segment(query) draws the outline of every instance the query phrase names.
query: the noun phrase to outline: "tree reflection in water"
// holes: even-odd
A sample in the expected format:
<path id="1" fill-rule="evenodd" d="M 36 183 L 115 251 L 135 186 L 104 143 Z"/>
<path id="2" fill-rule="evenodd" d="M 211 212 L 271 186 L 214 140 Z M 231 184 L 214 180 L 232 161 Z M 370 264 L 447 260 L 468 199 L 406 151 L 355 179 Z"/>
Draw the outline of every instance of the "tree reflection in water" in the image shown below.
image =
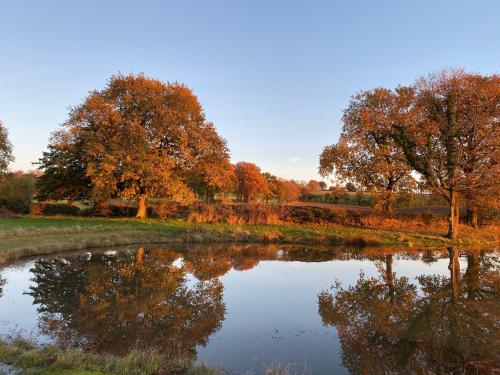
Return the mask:
<path id="1" fill-rule="evenodd" d="M 474 374 L 493 373 L 500 360 L 498 349 L 500 324 L 498 318 L 500 314 L 500 278 L 497 258 L 475 252 L 465 254 L 467 265 L 465 272 L 461 273 L 458 249 L 449 248 L 449 277 L 435 275 L 418 277 L 419 288 L 404 277 L 397 278 L 392 272 L 392 255 L 385 258 L 385 267 L 380 278 L 368 278 L 362 273 L 356 284 L 345 289 L 337 283 L 330 292 L 324 292 L 319 295 L 319 313 L 325 325 L 336 326 L 341 344 L 343 362 L 352 374 Z M 432 258 L 427 254 L 426 259 Z"/>
<path id="2" fill-rule="evenodd" d="M 3 288 L 6 282 L 6 281 L 0 274 L 0 297 L 4 296 L 3 295 Z"/>
<path id="3" fill-rule="evenodd" d="M 338 332 L 344 365 L 354 374 L 481 374 L 482 369 L 491 369 L 500 359 L 498 355 L 500 303 L 499 298 L 500 283 L 498 256 L 473 252 L 461 254 L 456 250 L 401 253 L 399 249 L 390 250 L 368 249 L 351 251 L 344 249 L 320 249 L 290 246 L 221 245 L 212 247 L 181 249 L 137 249 L 132 251 L 104 252 L 39 260 L 32 266 L 33 284 L 29 293 L 38 307 L 41 329 L 63 346 L 76 346 L 101 352 L 123 354 L 135 348 L 154 349 L 176 357 L 182 356 L 195 359 L 197 345 L 205 346 L 210 336 L 220 328 L 225 316 L 222 284 L 219 279 L 230 270 L 248 270 L 264 260 L 319 262 L 333 260 L 369 259 L 375 262 L 380 273 L 379 277 L 368 277 L 362 273 L 354 285 L 344 289 L 339 283 L 319 296 L 319 312 L 324 324 L 336 326 Z M 444 256 L 449 258 L 449 276 L 420 276 L 414 281 L 397 275 L 393 269 L 394 257 L 433 263 Z"/>
<path id="4" fill-rule="evenodd" d="M 174 356 L 194 357 L 196 345 L 206 345 L 209 336 L 220 328 L 226 310 L 222 298 L 222 285 L 216 277 L 201 279 L 189 278 L 187 266 L 174 262 L 180 258 L 179 254 L 170 250 L 148 251 L 140 248 L 133 252 L 119 252 L 115 254 L 98 253 L 81 256 L 40 260 L 36 262 L 32 270 L 34 285 L 29 293 L 39 305 L 41 331 L 56 338 L 59 344 L 66 346 L 77 346 L 104 352 L 123 354 L 135 348 L 153 348 Z"/>
<path id="5" fill-rule="evenodd" d="M 97 351 L 123 354 L 135 348 L 152 348 L 177 357 L 182 356 L 194 358 L 197 345 L 206 345 L 210 335 L 220 328 L 225 315 L 225 306 L 222 298 L 223 288 L 219 278 L 230 270 L 246 270 L 254 267 L 262 260 L 286 260 L 321 261 L 351 256 L 346 251 L 323 251 L 292 246 L 262 245 L 225 245 L 194 247 L 187 249 L 138 249 L 134 251 L 98 252 L 77 256 L 68 256 L 38 260 L 31 269 L 33 285 L 29 292 L 38 308 L 41 331 L 55 339 L 60 345 L 80 347 Z"/>

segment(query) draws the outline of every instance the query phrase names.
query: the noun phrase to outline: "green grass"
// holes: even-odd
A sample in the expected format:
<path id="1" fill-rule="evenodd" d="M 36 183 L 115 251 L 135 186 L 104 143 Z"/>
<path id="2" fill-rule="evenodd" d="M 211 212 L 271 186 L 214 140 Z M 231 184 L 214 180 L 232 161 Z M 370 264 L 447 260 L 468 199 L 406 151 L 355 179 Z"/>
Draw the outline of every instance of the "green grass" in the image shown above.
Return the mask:
<path id="1" fill-rule="evenodd" d="M 44 370 L 37 372 L 38 375 L 50 375 L 48 374 L 55 375 L 100 375 L 105 374 L 101 372 L 87 371 L 72 369 L 74 370 L 57 369 L 49 368 Z"/>
<path id="2" fill-rule="evenodd" d="M 4 363 L 16 369 L 21 370 L 21 374 L 38 375 L 140 375 L 167 374 L 190 375 L 219 375 L 223 373 L 218 369 L 202 364 L 193 366 L 190 360 L 170 358 L 162 354 L 151 351 L 133 351 L 124 356 L 102 355 L 83 351 L 79 349 L 61 349 L 53 345 L 38 346 L 27 340 L 17 338 L 8 342 L 0 339 L 0 363 Z"/>
<path id="3" fill-rule="evenodd" d="M 17 369 L 21 369 L 23 374 L 43 375 L 52 374 L 71 375 L 75 374 L 96 375 L 108 374 L 113 375 L 143 375 L 164 373 L 187 374 L 185 375 L 198 374 L 214 375 L 218 374 L 217 370 L 211 369 L 205 366 L 192 367 L 190 361 L 182 359 L 173 359 L 161 354 L 150 351 L 133 351 L 122 357 L 110 355 L 104 355 L 87 352 L 77 349 L 63 350 L 53 345 L 37 346 L 29 341 L 19 338 L 10 342 L 0 341 L 0 362 L 6 363 Z"/>
<path id="4" fill-rule="evenodd" d="M 0 264 L 27 256 L 99 247 L 166 242 L 265 242 L 308 243 L 342 245 L 351 245 L 423 247 L 471 245 L 476 246 L 496 246 L 497 240 L 495 232 L 481 231 L 465 232 L 460 240 L 451 241 L 443 237 L 442 233 L 427 231 L 420 232 L 372 229 L 367 228 L 340 226 L 289 225 L 282 224 L 270 225 L 197 224 L 176 220 L 165 221 L 154 219 L 143 220 L 126 219 L 54 217 L 25 217 L 0 219 Z"/>

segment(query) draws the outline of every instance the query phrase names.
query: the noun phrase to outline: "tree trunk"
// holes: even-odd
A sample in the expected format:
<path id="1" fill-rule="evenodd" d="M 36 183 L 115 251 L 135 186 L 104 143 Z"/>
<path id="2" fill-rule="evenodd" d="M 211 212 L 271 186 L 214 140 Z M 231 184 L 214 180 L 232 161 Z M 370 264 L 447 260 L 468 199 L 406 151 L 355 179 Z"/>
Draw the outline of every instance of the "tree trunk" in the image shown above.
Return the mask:
<path id="1" fill-rule="evenodd" d="M 467 223 L 468 225 L 473 227 L 474 228 L 478 228 L 479 226 L 478 213 L 478 206 L 473 203 L 469 203 L 468 207 L 467 208 Z"/>
<path id="2" fill-rule="evenodd" d="M 143 219 L 147 217 L 147 205 L 146 207 L 147 201 L 147 197 L 145 194 L 141 194 L 138 199 L 138 208 L 136 216 L 138 218 Z"/>
<path id="3" fill-rule="evenodd" d="M 450 278 L 452 293 L 452 297 L 454 301 L 458 300 L 460 293 L 460 266 L 458 254 L 457 250 L 453 248 L 448 248 L 449 255 L 450 259 L 448 267 L 450 271 Z"/>
<path id="4" fill-rule="evenodd" d="M 479 274 L 480 258 L 480 254 L 476 252 L 467 255 L 467 261 L 468 265 L 465 273 L 465 277 L 468 289 L 468 299 L 476 299 L 480 291 Z"/>
<path id="5" fill-rule="evenodd" d="M 134 263 L 135 267 L 141 267 L 143 264 L 144 252 L 144 248 L 141 247 L 141 248 L 136 249 L 135 254 L 135 258 Z"/>
<path id="6" fill-rule="evenodd" d="M 458 194 L 456 194 L 455 214 L 455 218 L 457 226 L 460 222 L 460 206 L 458 196 Z"/>
<path id="7" fill-rule="evenodd" d="M 385 193 L 384 200 L 384 207 L 386 214 L 392 217 L 394 213 L 395 193 L 393 192 L 391 187 L 391 190 L 389 190 Z"/>
<path id="8" fill-rule="evenodd" d="M 205 202 L 208 204 L 214 203 L 215 201 L 215 194 L 211 191 L 207 189 L 205 192 Z"/>
<path id="9" fill-rule="evenodd" d="M 386 265 L 385 272 L 385 280 L 386 284 L 388 287 L 389 291 L 389 295 L 392 303 L 394 300 L 395 295 L 394 280 L 394 276 L 395 276 L 392 270 L 393 261 L 393 257 L 392 254 L 390 254 L 385 256 L 385 261 Z"/>
<path id="10" fill-rule="evenodd" d="M 457 193 L 451 189 L 449 199 L 449 225 L 448 230 L 447 237 L 451 239 L 456 239 L 458 236 L 458 225 L 459 221 L 458 206 L 458 200 Z"/>

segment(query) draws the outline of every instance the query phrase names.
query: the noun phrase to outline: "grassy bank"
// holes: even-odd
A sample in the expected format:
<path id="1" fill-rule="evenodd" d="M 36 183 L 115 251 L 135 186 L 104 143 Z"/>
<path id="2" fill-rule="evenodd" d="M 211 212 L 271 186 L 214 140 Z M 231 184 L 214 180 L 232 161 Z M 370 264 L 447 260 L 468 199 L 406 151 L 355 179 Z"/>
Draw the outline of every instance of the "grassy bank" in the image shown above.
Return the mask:
<path id="1" fill-rule="evenodd" d="M 25 217 L 0 219 L 0 264 L 26 256 L 89 248 L 143 243 L 176 242 L 271 242 L 346 245 L 435 247 L 444 246 L 459 246 L 490 247 L 496 246 L 498 241 L 496 228 L 477 230 L 467 230 L 464 226 L 460 240 L 451 241 L 443 237 L 442 233 L 430 231 L 401 231 L 339 226 L 289 225 L 280 224 L 272 225 L 197 224 L 180 221 L 165 221 L 153 219 L 146 220 L 54 217 Z"/>
<path id="2" fill-rule="evenodd" d="M 219 375 L 220 371 L 203 365 L 194 367 L 190 365 L 190 361 L 179 359 L 174 360 L 158 353 L 143 351 L 134 351 L 123 357 L 118 357 L 110 355 L 103 355 L 86 352 L 79 349 L 62 350 L 55 345 L 37 346 L 29 341 L 21 339 L 16 339 L 8 342 L 0 340 L 0 362 L 7 368 L 18 371 L 22 374 L 44 375 L 48 374 L 65 375 L 81 374 L 86 375 L 102 375 L 106 374 L 121 375 L 152 375 L 175 374 L 198 375 Z"/>
<path id="3" fill-rule="evenodd" d="M 226 371 L 202 364 L 193 366 L 190 360 L 168 358 L 161 354 L 150 351 L 133 351 L 124 357 L 86 352 L 79 349 L 71 349 L 63 350 L 54 345 L 38 346 L 27 340 L 19 338 L 10 341 L 0 340 L 0 374 L 2 374 L 2 365 L 5 372 L 9 371 L 18 374 L 41 375 L 167 375 L 224 375 Z M 273 366 L 265 369 L 262 375 L 290 375 L 286 366 Z"/>

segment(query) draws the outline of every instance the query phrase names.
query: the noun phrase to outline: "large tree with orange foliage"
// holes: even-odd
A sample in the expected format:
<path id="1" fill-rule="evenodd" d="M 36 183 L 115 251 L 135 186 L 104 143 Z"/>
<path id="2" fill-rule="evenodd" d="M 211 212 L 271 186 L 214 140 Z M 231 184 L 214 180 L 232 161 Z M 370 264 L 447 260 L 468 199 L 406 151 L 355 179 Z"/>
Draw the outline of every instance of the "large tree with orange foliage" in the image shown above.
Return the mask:
<path id="1" fill-rule="evenodd" d="M 392 127 L 397 122 L 398 104 L 403 104 L 397 100 L 398 93 L 381 88 L 368 91 L 363 91 L 353 97 L 343 115 L 343 126 L 340 138 L 336 144 L 325 147 L 320 157 L 320 175 L 325 176 L 334 173 L 340 177 L 376 193 L 382 194 L 379 206 L 386 212 L 392 215 L 395 192 L 411 187 L 414 182 L 410 174 L 410 169 L 403 153 L 390 136 Z"/>
<path id="2" fill-rule="evenodd" d="M 497 201 L 500 193 L 499 172 L 500 146 L 499 120 L 500 116 L 500 77 L 496 75 L 488 77 L 467 73 L 459 71 L 446 71 L 419 79 L 415 86 L 414 101 L 413 108 L 402 116 L 399 123 L 394 126 L 393 137 L 404 152 L 409 165 L 420 174 L 428 188 L 444 197 L 449 203 L 449 221 L 448 238 L 458 237 L 459 210 L 459 196 L 465 197 L 473 207 L 482 199 Z"/>
<path id="3" fill-rule="evenodd" d="M 500 75 L 484 76 L 476 74 L 463 74 L 459 76 L 460 87 L 459 102 L 457 108 L 457 120 L 460 125 L 460 136 L 463 153 L 462 173 L 465 181 L 461 193 L 466 203 L 468 224 L 474 227 L 479 225 L 478 208 L 488 206 L 499 207 L 500 201 Z"/>
<path id="4" fill-rule="evenodd" d="M 4 127 L 2 122 L 0 120 L 0 179 L 7 171 L 7 169 L 10 162 L 13 161 L 12 148 L 11 144 L 8 139 L 8 133 L 6 128 Z"/>
<path id="5" fill-rule="evenodd" d="M 221 140 L 212 124 L 206 122 L 202 108 L 197 98 L 188 87 L 178 83 L 166 83 L 140 75 L 113 75 L 103 90 L 91 92 L 82 104 L 72 109 L 64 130 L 55 135 L 54 143 L 49 146 L 49 150 L 40 161 L 40 168 L 46 172 L 40 183 L 50 190 L 51 182 L 58 173 L 69 183 L 80 177 L 82 187 L 88 187 L 89 193 L 96 201 L 114 197 L 136 199 L 138 203 L 137 217 L 145 218 L 147 198 L 160 197 L 187 202 L 194 198 L 194 192 L 188 187 L 189 173 L 204 173 L 200 178 L 207 191 L 217 189 L 221 183 L 212 179 L 219 171 L 206 168 L 214 160 L 221 165 L 228 162 L 228 154 L 225 141 Z M 67 170 L 73 174 L 67 175 L 63 167 L 68 165 L 74 167 Z M 68 192 L 75 191 L 69 187 Z M 66 192 L 61 188 L 59 192 Z"/>
<path id="6" fill-rule="evenodd" d="M 236 193 L 240 201 L 249 202 L 255 200 L 258 194 L 264 194 L 267 192 L 268 188 L 266 180 L 260 172 L 260 168 L 255 165 L 256 164 L 245 162 L 238 162 L 235 167 L 235 173 L 237 180 L 237 186 Z"/>

